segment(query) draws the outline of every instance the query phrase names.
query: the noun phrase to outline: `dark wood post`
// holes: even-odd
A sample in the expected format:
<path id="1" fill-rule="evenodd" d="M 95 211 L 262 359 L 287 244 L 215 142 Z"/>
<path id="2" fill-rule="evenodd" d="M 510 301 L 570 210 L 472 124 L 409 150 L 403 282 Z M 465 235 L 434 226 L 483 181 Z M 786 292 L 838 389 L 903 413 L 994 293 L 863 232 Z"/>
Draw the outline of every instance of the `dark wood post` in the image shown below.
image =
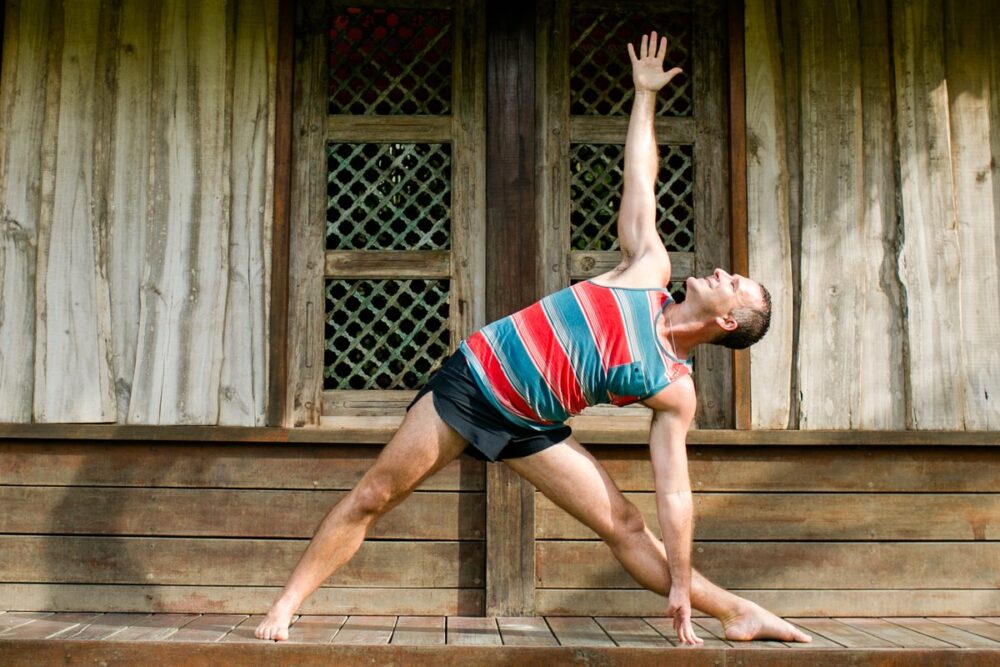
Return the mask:
<path id="1" fill-rule="evenodd" d="M 535 215 L 536 180 L 535 175 L 535 70 L 534 3 L 521 0 L 490 1 L 487 7 L 487 113 L 486 314 L 491 321 L 530 304 L 541 296 L 536 280 L 539 253 Z M 534 489 L 504 465 L 488 465 L 487 478 L 486 615 L 531 615 L 534 607 Z"/>

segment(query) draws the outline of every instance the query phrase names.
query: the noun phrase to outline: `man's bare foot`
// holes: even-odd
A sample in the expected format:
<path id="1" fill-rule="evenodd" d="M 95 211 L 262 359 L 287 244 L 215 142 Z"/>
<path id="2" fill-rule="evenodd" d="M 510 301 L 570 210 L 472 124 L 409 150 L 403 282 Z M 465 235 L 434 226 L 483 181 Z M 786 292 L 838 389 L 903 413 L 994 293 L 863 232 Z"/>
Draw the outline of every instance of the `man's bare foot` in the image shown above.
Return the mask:
<path id="1" fill-rule="evenodd" d="M 812 638 L 782 619 L 752 602 L 749 602 L 731 617 L 720 619 L 725 629 L 725 635 L 727 639 L 735 641 L 748 641 L 758 639 L 773 639 L 781 641 L 800 642 L 811 642 Z"/>
<path id="2" fill-rule="evenodd" d="M 255 636 L 259 639 L 278 641 L 283 641 L 287 640 L 289 635 L 288 628 L 295 610 L 284 604 L 279 601 L 274 603 L 268 612 L 267 616 L 258 626 L 255 631 Z"/>

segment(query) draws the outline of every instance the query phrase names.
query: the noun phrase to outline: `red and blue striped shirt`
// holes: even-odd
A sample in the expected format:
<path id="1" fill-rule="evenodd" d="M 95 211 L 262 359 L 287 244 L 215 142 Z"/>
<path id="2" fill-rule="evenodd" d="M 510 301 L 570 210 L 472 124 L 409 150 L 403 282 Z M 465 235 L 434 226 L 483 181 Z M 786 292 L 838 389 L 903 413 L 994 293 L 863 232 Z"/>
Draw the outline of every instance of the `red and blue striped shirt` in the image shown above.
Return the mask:
<path id="1" fill-rule="evenodd" d="M 656 333 L 657 322 L 672 299 L 666 290 L 607 287 L 586 280 L 548 296 L 526 308 L 482 328 L 460 344 L 480 389 L 501 412 L 515 423 L 539 430 L 559 425 L 588 406 L 604 403 L 626 405 L 648 398 L 691 371 L 690 361 L 676 359 L 664 348 Z"/>

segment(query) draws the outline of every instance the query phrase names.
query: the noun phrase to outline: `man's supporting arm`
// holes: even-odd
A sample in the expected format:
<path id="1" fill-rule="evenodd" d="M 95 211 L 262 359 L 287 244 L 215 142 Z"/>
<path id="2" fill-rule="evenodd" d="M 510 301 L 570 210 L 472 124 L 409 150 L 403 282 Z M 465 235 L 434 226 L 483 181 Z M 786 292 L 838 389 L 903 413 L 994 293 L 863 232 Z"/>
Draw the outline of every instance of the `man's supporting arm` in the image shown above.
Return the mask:
<path id="1" fill-rule="evenodd" d="M 666 38 L 657 39 L 655 32 L 642 38 L 638 57 L 632 45 L 627 46 L 632 65 L 635 94 L 626 138 L 623 189 L 618 222 L 619 244 L 623 255 L 622 270 L 641 262 L 649 262 L 654 270 L 663 271 L 663 281 L 669 279 L 670 269 L 669 256 L 660 239 L 657 229 L 655 188 L 659 163 L 654 127 L 654 120 L 657 92 L 681 71 L 678 67 L 664 73 L 663 62 L 667 46 Z"/>
<path id="2" fill-rule="evenodd" d="M 686 643 L 700 643 L 694 632 L 691 622 L 691 558 L 693 535 L 693 500 L 689 476 L 686 449 L 686 436 L 694 415 L 696 402 L 693 383 L 688 376 L 671 385 L 669 394 L 659 395 L 645 403 L 655 410 L 650 433 L 650 448 L 656 494 L 657 512 L 667 558 L 671 584 L 669 593 L 667 614 L 674 618 L 674 627 L 680 639 Z"/>

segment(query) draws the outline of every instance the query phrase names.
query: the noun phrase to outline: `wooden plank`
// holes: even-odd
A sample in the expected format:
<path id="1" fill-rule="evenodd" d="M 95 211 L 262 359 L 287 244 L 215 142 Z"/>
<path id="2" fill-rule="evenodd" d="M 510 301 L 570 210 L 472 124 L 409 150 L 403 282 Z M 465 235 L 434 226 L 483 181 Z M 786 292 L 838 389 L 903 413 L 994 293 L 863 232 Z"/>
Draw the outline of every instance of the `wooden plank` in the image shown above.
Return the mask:
<path id="1" fill-rule="evenodd" d="M 330 643 L 341 629 L 347 620 L 347 616 L 299 616 L 289 628 L 288 642 L 293 643 Z"/>
<path id="2" fill-rule="evenodd" d="M 616 267 L 621 261 L 621 251 L 572 251 L 568 253 L 569 275 L 571 279 L 576 280 L 595 277 Z M 694 275 L 694 253 L 688 252 L 671 252 L 672 280 L 680 280 Z"/>
<path id="3" fill-rule="evenodd" d="M 390 414 L 404 416 L 409 405 L 417 394 L 417 390 L 328 390 L 323 392 L 323 416 L 342 417 L 378 416 Z"/>
<path id="4" fill-rule="evenodd" d="M 392 635 L 396 620 L 396 616 L 350 616 L 334 638 L 332 643 L 339 645 L 367 645 L 388 644 Z"/>
<path id="5" fill-rule="evenodd" d="M 127 628 L 135 624 L 143 622 L 152 617 L 148 614 L 128 613 L 106 613 L 90 621 L 82 622 L 68 632 L 61 635 L 57 639 L 78 641 L 95 640 L 105 640 L 122 632 Z"/>
<path id="6" fill-rule="evenodd" d="M 3 59 L 0 80 L 0 116 L 4 119 L 0 127 L 0 357 L 5 361 L 0 367 L 0 422 L 31 422 L 32 416 L 34 374 L 36 247 L 41 201 L 43 125 L 46 117 L 46 77 L 49 49 L 60 48 L 50 28 L 50 2 L 7 2 L 3 25 Z"/>
<path id="7" fill-rule="evenodd" d="M 177 1 L 163 6 L 156 20 L 159 28 L 153 71 L 152 168 L 155 178 L 151 180 L 151 227 L 145 250 L 146 271 L 140 290 L 140 324 L 128 423 L 159 424 L 197 423 L 214 424 L 218 421 L 226 290 L 229 267 L 228 226 L 203 223 L 229 218 L 230 198 L 228 174 L 231 146 L 227 123 L 228 56 L 232 38 L 225 4 Z"/>
<path id="8" fill-rule="evenodd" d="M 394 632 L 390 643 L 402 645 L 420 645 L 424 646 L 445 645 L 446 641 L 445 616 L 435 616 L 429 617 L 421 616 L 400 616 L 397 620 Z"/>
<path id="9" fill-rule="evenodd" d="M 842 590 L 732 589 L 733 593 L 750 599 L 781 616 L 855 616 L 859 615 L 886 616 L 934 615 L 938 614 L 961 615 L 986 613 L 993 614 L 1000 610 L 1000 594 L 993 590 L 931 589 L 924 590 L 898 589 L 875 590 L 871 589 Z M 664 613 L 664 598 L 650 591 L 630 589 L 539 589 L 536 593 L 536 604 L 539 614 L 578 615 L 592 615 L 611 614 L 630 616 L 644 616 Z"/>
<path id="10" fill-rule="evenodd" d="M 881 447 L 834 449 L 799 449 L 788 447 L 741 448 L 737 447 L 689 447 L 689 472 L 694 491 L 813 492 L 960 493 L 989 491 L 998 488 L 1000 473 L 996 468 L 997 453 L 983 449 L 945 450 L 896 449 Z M 654 488 L 648 453 L 642 449 L 593 447 L 592 452 L 623 491 L 648 491 Z"/>
<path id="11" fill-rule="evenodd" d="M 630 646 L 637 647 L 666 647 L 671 645 L 667 639 L 641 618 L 598 617 L 594 619 L 611 638 L 616 645 L 626 647 Z"/>
<path id="12" fill-rule="evenodd" d="M 627 116 L 615 117 L 587 116 L 569 116 L 569 139 L 570 143 L 624 144 L 629 120 Z M 654 119 L 655 134 L 663 144 L 695 144 L 697 131 L 695 119 L 688 117 L 658 117 Z"/>
<path id="13" fill-rule="evenodd" d="M 897 648 L 897 644 L 881 637 L 873 635 L 858 628 L 835 619 L 819 618 L 797 618 L 797 624 L 808 631 L 817 633 L 839 643 L 848 648 Z"/>
<path id="14" fill-rule="evenodd" d="M 155 46 L 154 7 L 141 0 L 129 0 L 121 4 L 119 38 L 124 46 L 118 51 L 111 141 L 112 147 L 108 191 L 112 201 L 108 214 L 108 280 L 111 293 L 111 323 L 114 360 L 113 368 L 118 415 L 128 415 L 135 364 L 140 316 L 139 287 L 143 281 L 144 257 L 151 203 L 148 198 L 150 169 L 152 100 L 151 80 Z"/>
<path id="15" fill-rule="evenodd" d="M 31 533 L 141 535 L 146 536 L 311 537 L 316 527 L 328 511 L 345 496 L 347 492 L 147 489 L 68 487 L 0 487 L 0 505 L 7 509 L 0 517 L 0 533 Z M 485 539 L 485 499 L 483 494 L 417 492 L 377 523 L 367 535 L 375 539 L 393 538 L 429 540 Z M 259 508 L 266 508 L 266 515 L 282 517 L 280 521 L 263 521 Z"/>
<path id="16" fill-rule="evenodd" d="M 542 617 L 497 617 L 497 623 L 504 646 L 557 646 L 558 642 Z"/>
<path id="17" fill-rule="evenodd" d="M 693 153 L 694 169 L 693 197 L 696 243 L 694 272 L 703 275 L 730 264 L 731 245 L 735 240 L 731 226 L 730 178 L 739 177 L 725 158 L 726 144 L 725 132 L 729 124 L 726 105 L 726 13 L 721 0 L 696 3 L 692 33 L 692 84 L 696 131 Z M 699 428 L 730 428 L 735 427 L 733 371 L 733 353 L 728 349 L 712 345 L 706 345 L 698 350 L 695 372 L 698 388 L 698 411 L 695 419 Z M 696 165 L 713 165 L 702 169 Z"/>
<path id="18" fill-rule="evenodd" d="M 791 648 L 806 650 L 817 648 L 842 648 L 842 645 L 828 638 L 816 633 L 807 632 L 813 641 L 807 643 L 793 642 L 788 642 L 786 645 Z M 798 619 L 792 618 L 786 618 L 786 620 L 794 625 L 798 626 Z"/>
<path id="19" fill-rule="evenodd" d="M 102 197 L 97 195 L 107 187 L 104 175 L 108 160 L 101 149 L 103 99 L 107 100 L 106 79 L 99 69 L 103 60 L 98 43 L 104 44 L 100 0 L 91 0 L 63 6 L 59 20 L 73 28 L 65 32 L 59 72 L 59 94 L 51 209 L 45 208 L 39 222 L 36 309 L 34 420 L 41 422 L 107 422 L 116 420 L 113 377 L 109 363 L 111 325 L 106 250 L 102 241 L 106 236 Z"/>
<path id="20" fill-rule="evenodd" d="M 174 642 L 214 642 L 220 640 L 248 618 L 244 614 L 203 614 L 170 636 L 168 640 Z"/>
<path id="21" fill-rule="evenodd" d="M 730 206 L 730 252 L 732 272 L 749 276 L 747 165 L 746 62 L 745 44 L 746 34 L 745 8 L 743 0 L 733 0 L 727 3 L 728 35 L 726 39 L 729 45 L 729 151 L 731 179 L 729 184 Z M 732 352 L 732 369 L 734 426 L 738 429 L 750 429 L 752 416 L 751 399 L 751 375 L 749 350 Z"/>
<path id="22" fill-rule="evenodd" d="M 893 105 L 892 74 L 888 3 L 859 3 L 862 127 L 863 194 L 859 236 L 868 261 L 858 267 L 860 274 L 855 277 L 861 287 L 855 307 L 857 364 L 860 403 L 853 426 L 868 429 L 900 429 L 906 426 L 906 394 L 903 349 L 903 307 L 897 260 L 899 239 L 893 122 Z"/>
<path id="23" fill-rule="evenodd" d="M 490 2 L 485 11 L 491 34 L 486 46 L 486 152 L 490 157 L 490 168 L 486 173 L 486 318 L 492 321 L 531 304 L 543 294 L 534 277 L 538 275 L 538 234 L 534 217 L 536 209 L 535 100 L 535 40 L 532 3 L 517 2 L 503 5 Z M 533 494 L 531 486 L 505 466 L 487 467 L 487 538 L 486 577 L 487 614 L 513 616 L 533 613 Z"/>
<path id="24" fill-rule="evenodd" d="M 271 242 L 274 208 L 271 196 L 274 185 L 275 114 L 274 110 L 278 19 L 279 3 L 262 0 L 240 0 L 233 8 L 235 26 L 229 56 L 232 60 L 230 115 L 232 119 L 228 185 L 231 197 L 229 216 L 229 268 L 225 307 L 218 423 L 227 425 L 264 426 L 266 422 L 270 269 L 273 260 Z"/>
<path id="25" fill-rule="evenodd" d="M 486 133 L 485 120 L 486 32 L 485 9 L 483 3 L 472 0 L 462 0 L 453 5 L 456 36 L 452 75 L 453 109 L 451 120 L 452 148 L 452 194 L 451 203 L 452 255 L 449 300 L 449 329 L 453 348 L 470 333 L 486 324 L 486 189 Z"/>
<path id="26" fill-rule="evenodd" d="M 3 581 L 26 583 L 81 583 L 246 586 L 275 586 L 284 583 L 285 573 L 291 571 L 305 547 L 305 540 L 286 540 L 154 538 L 0 536 Z M 352 561 L 326 583 L 331 586 L 376 585 L 384 587 L 481 587 L 483 583 L 483 544 L 476 542 L 409 542 L 371 541 L 364 544 Z M 200 564 L 192 569 L 192 561 Z"/>
<path id="27" fill-rule="evenodd" d="M 724 542 L 695 542 L 694 563 L 706 577 L 727 588 L 855 589 L 860 588 L 987 588 L 996 586 L 1000 574 L 994 566 L 1000 557 L 1000 542 L 944 543 L 842 543 Z M 541 541 L 536 544 L 536 583 L 539 588 L 638 588 L 602 542 L 561 542 Z"/>
<path id="28" fill-rule="evenodd" d="M 956 618 L 946 617 L 930 618 L 930 620 L 954 627 L 992 640 L 996 642 L 1000 642 L 1000 626 L 979 619 L 960 617 Z"/>
<path id="29" fill-rule="evenodd" d="M 616 646 L 616 644 L 600 625 L 591 617 L 566 617 L 552 616 L 545 619 L 547 624 L 561 646 Z"/>
<path id="30" fill-rule="evenodd" d="M 325 251 L 325 277 L 350 278 L 450 278 L 452 271 L 450 251 L 367 251 L 352 250 L 348 251 Z"/>
<path id="31" fill-rule="evenodd" d="M 946 78 L 943 36 L 944 17 L 941 0 L 915 2 L 893 1 L 892 8 L 893 61 L 895 65 L 896 123 L 901 184 L 901 218 L 906 222 L 899 257 L 900 276 L 906 297 L 906 320 L 909 388 L 908 425 L 913 428 L 963 429 L 968 369 L 963 362 L 961 338 L 954 335 L 953 326 L 962 321 L 961 298 L 954 298 L 960 276 L 961 245 L 957 229 L 952 157 L 949 150 L 948 87 L 940 85 Z"/>
<path id="32" fill-rule="evenodd" d="M 11 485 L 159 487 L 273 489 L 350 490 L 373 464 L 379 449 L 355 446 L 265 445 L 231 445 L 209 448 L 203 445 L 167 443 L 157 445 L 101 442 L 49 443 L 40 448 L 37 443 L 0 441 L 0 484 Z M 461 457 L 424 482 L 420 489 L 438 491 L 451 490 L 482 491 L 485 487 L 483 463 L 467 457 Z"/>
<path id="33" fill-rule="evenodd" d="M 1000 648 L 1000 643 L 989 638 L 960 629 L 956 627 L 925 618 L 901 617 L 903 618 L 892 618 L 891 622 L 895 624 L 926 635 L 961 648 L 990 648 L 995 650 Z"/>
<path id="34" fill-rule="evenodd" d="M 800 387 L 800 428 L 850 428 L 858 426 L 855 415 L 861 402 L 857 359 L 844 351 L 854 349 L 857 336 L 856 304 L 859 292 L 865 288 L 856 273 L 870 261 L 858 233 L 861 211 L 863 178 L 861 116 L 858 12 L 855 5 L 846 1 L 833 3 L 814 0 L 799 4 L 803 173 L 802 188 L 801 313 L 797 364 Z"/>
<path id="35" fill-rule="evenodd" d="M 22 611 L 20 612 L 6 612 L 0 616 L 0 633 L 6 633 L 26 624 L 32 623 L 38 620 L 51 616 L 52 612 L 28 612 Z"/>
<path id="36" fill-rule="evenodd" d="M 381 143 L 443 143 L 450 142 L 452 138 L 452 122 L 449 116 L 414 115 L 408 116 L 365 116 L 341 114 L 328 115 L 325 126 L 327 140 L 334 142 Z"/>
<path id="37" fill-rule="evenodd" d="M 968 2 L 945 2 L 944 39 L 944 60 L 948 85 L 948 115 L 951 158 L 954 177 L 954 209 L 960 264 L 957 287 L 962 317 L 959 321 L 966 380 L 964 414 L 960 415 L 965 428 L 972 430 L 994 430 L 1000 427 L 1000 406 L 995 398 L 1000 392 L 1000 357 L 992 331 L 1000 316 L 1000 297 L 995 290 L 982 290 L 982 285 L 1000 283 L 998 255 L 1000 251 L 1000 205 L 994 180 L 1000 178 L 991 148 L 991 136 L 999 130 L 991 121 L 989 76 L 983 76 L 990 63 L 990 52 L 995 34 L 989 27 L 996 6 L 987 0 L 975 0 Z"/>
<path id="38" fill-rule="evenodd" d="M 0 632 L 0 641 L 6 641 L 14 639 L 24 640 L 29 639 L 50 639 L 71 631 L 82 623 L 96 619 L 100 615 L 93 613 L 61 613 L 49 615 L 4 631 Z"/>
<path id="39" fill-rule="evenodd" d="M 746 91 L 746 131 L 752 139 L 746 157 L 746 189 L 749 275 L 766 286 L 772 296 L 772 319 L 769 334 L 751 348 L 751 423 L 754 428 L 788 428 L 791 411 L 791 389 L 794 330 L 792 259 L 789 220 L 789 184 L 786 157 L 785 93 L 776 0 L 747 0 L 745 10 L 745 79 L 751 83 Z M 731 113 L 731 123 L 737 120 L 737 113 Z"/>
<path id="40" fill-rule="evenodd" d="M 325 29 L 320 23 L 306 20 L 298 29 L 294 66 L 295 70 L 292 171 L 291 176 L 289 282 L 287 309 L 288 343 L 288 371 L 285 410 L 279 425 L 286 426 L 316 425 L 319 418 L 323 377 L 324 325 L 324 289 L 322 272 L 327 195 L 326 132 L 328 74 Z"/>
<path id="41" fill-rule="evenodd" d="M 295 6 L 291 3 L 278 3 L 277 50 L 274 74 L 273 145 L 268 148 L 273 151 L 273 185 L 268 191 L 273 195 L 270 294 L 268 313 L 268 370 L 267 425 L 279 426 L 284 423 L 287 407 L 289 368 L 288 340 L 289 273 L 289 254 L 291 213 L 293 129 L 294 60 Z"/>
<path id="42" fill-rule="evenodd" d="M 954 648 L 951 644 L 894 624 L 885 619 L 871 618 L 839 618 L 838 621 L 858 630 L 862 631 L 904 648 Z"/>
<path id="43" fill-rule="evenodd" d="M 114 636 L 115 641 L 160 641 L 168 638 L 180 629 L 198 617 L 196 614 L 155 614 L 131 625 Z"/>
<path id="44" fill-rule="evenodd" d="M 695 538 L 706 540 L 902 540 L 925 541 L 954 540 L 1000 540 L 1000 494 L 839 494 L 695 493 Z M 595 534 L 540 494 L 536 498 L 536 539 L 595 539 Z M 630 493 L 625 496 L 642 511 L 647 525 L 656 535 L 660 534 L 654 493 Z"/>
<path id="45" fill-rule="evenodd" d="M 462 646 L 498 646 L 502 643 L 495 617 L 447 616 L 447 644 Z"/>

